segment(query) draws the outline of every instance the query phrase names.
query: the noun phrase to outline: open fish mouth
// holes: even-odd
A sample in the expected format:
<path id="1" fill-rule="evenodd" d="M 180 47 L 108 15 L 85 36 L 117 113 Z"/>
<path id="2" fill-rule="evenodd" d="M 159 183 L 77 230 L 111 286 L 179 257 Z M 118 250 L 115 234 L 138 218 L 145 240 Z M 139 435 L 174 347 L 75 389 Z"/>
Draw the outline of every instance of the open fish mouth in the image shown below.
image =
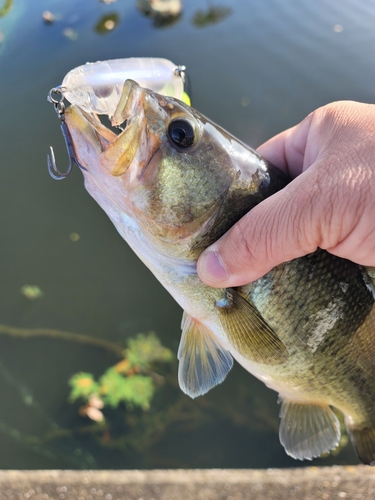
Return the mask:
<path id="1" fill-rule="evenodd" d="M 92 171 L 94 165 L 99 162 L 101 167 L 109 174 L 113 176 L 120 176 L 126 173 L 133 161 L 137 152 L 142 131 L 143 115 L 143 106 L 145 90 L 132 80 L 127 80 L 124 85 L 123 91 L 119 102 L 111 118 L 112 126 L 118 127 L 125 122 L 126 126 L 118 135 L 101 123 L 96 113 L 88 113 L 76 105 L 70 106 L 65 113 L 65 119 L 72 141 L 77 158 L 81 164 L 88 172 Z"/>

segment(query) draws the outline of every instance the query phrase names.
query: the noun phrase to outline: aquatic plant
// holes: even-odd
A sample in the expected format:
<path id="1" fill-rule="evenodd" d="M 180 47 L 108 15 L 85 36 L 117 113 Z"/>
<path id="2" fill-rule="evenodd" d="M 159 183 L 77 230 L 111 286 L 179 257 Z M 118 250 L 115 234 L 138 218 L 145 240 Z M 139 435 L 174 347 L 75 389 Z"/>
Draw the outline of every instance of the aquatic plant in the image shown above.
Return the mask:
<path id="1" fill-rule="evenodd" d="M 25 297 L 30 300 L 34 300 L 39 298 L 43 296 L 43 292 L 42 291 L 38 286 L 34 285 L 24 285 L 21 289 L 21 294 Z"/>
<path id="2" fill-rule="evenodd" d="M 123 351 L 124 357 L 120 362 L 106 370 L 104 374 L 96 382 L 93 375 L 89 373 L 78 373 L 72 376 L 69 382 L 71 389 L 69 401 L 73 402 L 81 398 L 86 405 L 80 408 L 80 413 L 98 421 L 105 419 L 100 410 L 106 406 L 115 409 L 122 403 L 126 405 L 127 409 L 132 409 L 139 406 L 142 410 L 148 410 L 155 391 L 155 385 L 154 381 L 155 375 L 152 371 L 152 365 L 157 362 L 166 364 L 172 360 L 172 352 L 161 344 L 154 332 L 147 334 L 139 334 L 134 338 L 128 339 L 128 347 Z"/>
<path id="3" fill-rule="evenodd" d="M 183 467 L 215 465 L 222 466 L 226 460 L 235 460 L 220 455 L 221 443 L 209 450 L 205 447 L 195 449 L 194 457 L 182 455 L 171 448 L 167 456 L 161 450 L 180 440 L 184 436 L 193 443 L 204 433 L 224 431 L 235 439 L 240 431 L 242 438 L 253 442 L 259 434 L 276 436 L 278 427 L 278 416 L 273 395 L 260 398 L 256 384 L 243 384 L 240 367 L 235 368 L 225 387 L 220 386 L 203 397 L 192 400 L 180 391 L 177 382 L 177 362 L 171 351 L 162 345 L 155 333 L 140 334 L 128 339 L 126 347 L 110 341 L 80 334 L 49 329 L 22 329 L 0 324 L 0 333 L 16 338 L 30 339 L 44 337 L 72 342 L 103 349 L 119 361 L 99 375 L 86 372 L 78 372 L 70 378 L 69 411 L 67 406 L 63 412 L 69 414 L 69 425 L 65 427 L 43 414 L 40 418 L 47 423 L 42 433 L 24 433 L 0 420 L 0 432 L 38 454 L 54 460 L 61 460 L 71 467 L 96 468 L 104 456 L 109 460 L 114 456 L 121 456 L 127 466 L 152 467 Z M 17 382 L 0 366 L 0 376 L 13 385 L 25 405 L 25 415 L 29 415 L 32 408 L 41 412 L 41 406 L 32 394 Z M 267 463 L 279 448 L 277 439 L 272 437 L 270 445 L 257 456 L 258 462 Z M 346 446 L 348 439 L 344 436 L 338 448 L 330 453 L 335 456 Z"/>

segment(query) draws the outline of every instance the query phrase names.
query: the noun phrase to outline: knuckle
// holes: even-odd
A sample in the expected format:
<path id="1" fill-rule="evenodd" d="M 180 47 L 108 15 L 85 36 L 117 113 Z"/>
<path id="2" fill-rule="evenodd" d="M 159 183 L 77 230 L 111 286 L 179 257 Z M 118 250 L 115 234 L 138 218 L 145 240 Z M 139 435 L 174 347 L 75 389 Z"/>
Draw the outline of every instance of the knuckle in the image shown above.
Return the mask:
<path id="1" fill-rule="evenodd" d="M 249 217 L 245 216 L 237 222 L 233 227 L 231 231 L 231 236 L 232 246 L 231 251 L 233 264 L 238 268 L 248 267 L 249 265 L 256 257 L 253 238 L 252 238 L 249 230 L 250 226 L 248 222 L 248 218 Z"/>
<path id="2" fill-rule="evenodd" d="M 300 182 L 290 201 L 293 206 L 291 208 L 288 203 L 283 205 L 283 218 L 285 221 L 285 227 L 282 228 L 282 233 L 279 238 L 284 242 L 285 248 L 289 248 L 290 253 L 295 255 L 297 253 L 301 255 L 314 251 L 317 246 L 317 234 L 315 221 L 318 214 L 316 208 L 319 192 L 319 187 L 317 183 L 307 184 Z"/>
<path id="3" fill-rule="evenodd" d="M 230 275 L 236 275 L 252 279 L 254 275 L 265 273 L 269 269 L 278 264 L 275 260 L 272 249 L 278 247 L 275 244 L 275 239 L 277 223 L 264 213 L 263 208 L 258 211 L 256 207 L 233 226 L 230 233 L 230 248 L 226 241 L 226 247 L 225 266 Z"/>
<path id="4" fill-rule="evenodd" d="M 279 215 L 273 216 L 271 212 L 267 208 L 268 202 L 263 202 L 256 207 L 246 216 L 241 219 L 236 226 L 237 238 L 237 247 L 233 249 L 237 254 L 237 260 L 240 265 L 248 267 L 264 267 L 266 262 L 273 262 L 277 253 L 278 243 L 277 232 L 280 227 L 280 220 Z"/>

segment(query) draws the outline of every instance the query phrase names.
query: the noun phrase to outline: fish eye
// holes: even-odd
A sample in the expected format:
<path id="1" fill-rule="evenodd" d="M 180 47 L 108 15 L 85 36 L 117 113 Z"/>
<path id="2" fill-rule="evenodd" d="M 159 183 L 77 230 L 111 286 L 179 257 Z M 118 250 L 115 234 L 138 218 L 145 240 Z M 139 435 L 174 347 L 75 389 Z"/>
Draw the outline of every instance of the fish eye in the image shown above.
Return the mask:
<path id="1" fill-rule="evenodd" d="M 172 142 L 178 146 L 182 148 L 187 148 L 191 147 L 194 143 L 195 139 L 194 130 L 194 125 L 190 121 L 182 119 L 176 119 L 169 124 L 168 129 L 168 135 Z"/>

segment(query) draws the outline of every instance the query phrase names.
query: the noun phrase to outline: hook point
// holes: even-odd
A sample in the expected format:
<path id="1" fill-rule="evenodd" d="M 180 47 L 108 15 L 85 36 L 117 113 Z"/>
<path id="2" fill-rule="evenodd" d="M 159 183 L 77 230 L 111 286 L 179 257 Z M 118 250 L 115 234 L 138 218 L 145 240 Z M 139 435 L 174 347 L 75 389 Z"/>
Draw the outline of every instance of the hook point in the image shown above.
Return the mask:
<path id="1" fill-rule="evenodd" d="M 58 168 L 57 167 L 53 148 L 50 145 L 50 152 L 47 156 L 47 165 L 48 171 L 51 177 L 55 180 L 63 180 L 68 176 L 72 169 L 72 163 L 70 162 L 67 172 L 65 173 L 60 172 Z"/>

